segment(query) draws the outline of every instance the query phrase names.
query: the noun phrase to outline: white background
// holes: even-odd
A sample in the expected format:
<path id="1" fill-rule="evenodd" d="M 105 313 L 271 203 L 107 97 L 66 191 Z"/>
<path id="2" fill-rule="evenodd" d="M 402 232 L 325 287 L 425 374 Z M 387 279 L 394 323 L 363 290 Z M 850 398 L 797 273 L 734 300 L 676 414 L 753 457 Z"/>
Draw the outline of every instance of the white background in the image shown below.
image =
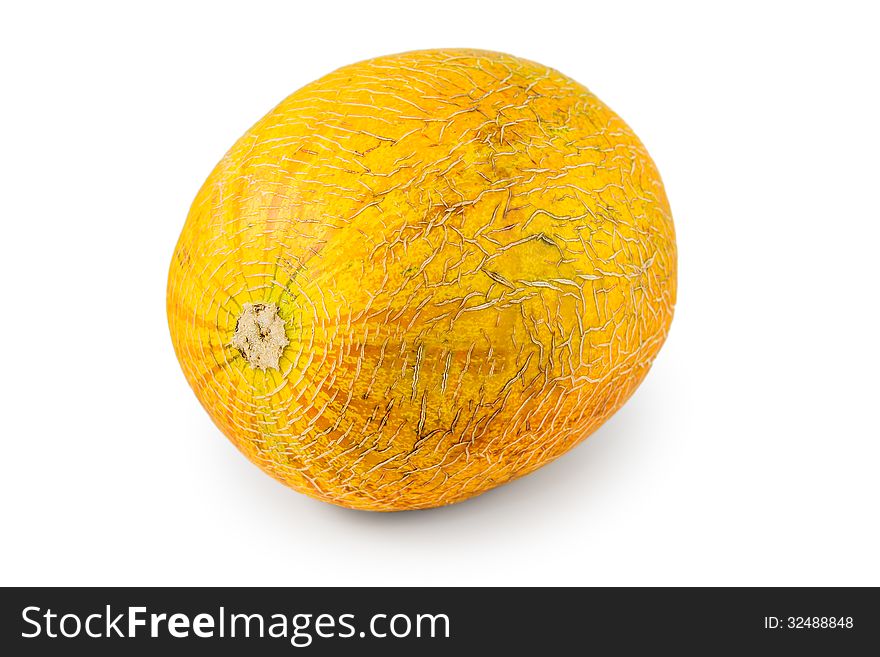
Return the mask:
<path id="1" fill-rule="evenodd" d="M 146 585 L 515 584 L 652 585 L 880 585 L 880 427 L 878 257 L 880 253 L 880 49 L 870 3 L 736 3 L 723 11 L 711 3 L 443 2 L 188 3 L 17 3 L 0 14 L 2 237 L 0 529 L 0 583 Z M 238 136 L 287 94 L 332 69 L 368 57 L 419 48 L 460 46 L 502 50 L 553 66 L 587 85 L 630 123 L 657 161 L 672 203 L 680 249 L 680 297 L 670 337 L 648 378 L 630 402 L 590 439 L 560 460 L 525 478 L 452 508 L 387 515 L 350 511 L 320 503 L 282 487 L 246 461 L 210 422 L 184 380 L 173 353 L 165 319 L 165 273 L 190 202 L 209 171 Z"/>

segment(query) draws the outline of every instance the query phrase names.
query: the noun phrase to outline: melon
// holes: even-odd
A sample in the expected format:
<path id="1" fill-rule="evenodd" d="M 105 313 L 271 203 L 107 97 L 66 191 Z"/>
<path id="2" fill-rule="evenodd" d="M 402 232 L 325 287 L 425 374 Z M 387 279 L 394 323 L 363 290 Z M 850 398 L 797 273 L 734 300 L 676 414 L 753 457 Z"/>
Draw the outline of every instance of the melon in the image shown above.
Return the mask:
<path id="1" fill-rule="evenodd" d="M 644 378 L 668 334 L 676 296 L 676 248 L 672 218 L 660 175 L 642 143 L 624 121 L 581 84 L 544 65 L 498 52 L 448 49 L 420 51 L 376 58 L 341 68 L 291 94 L 245 133 L 212 171 L 193 202 L 172 258 L 167 289 L 167 313 L 174 348 L 186 379 L 215 424 L 249 460 L 289 487 L 318 499 L 356 509 L 390 511 L 433 507 L 461 501 L 535 470 L 575 447 L 623 405 Z"/>

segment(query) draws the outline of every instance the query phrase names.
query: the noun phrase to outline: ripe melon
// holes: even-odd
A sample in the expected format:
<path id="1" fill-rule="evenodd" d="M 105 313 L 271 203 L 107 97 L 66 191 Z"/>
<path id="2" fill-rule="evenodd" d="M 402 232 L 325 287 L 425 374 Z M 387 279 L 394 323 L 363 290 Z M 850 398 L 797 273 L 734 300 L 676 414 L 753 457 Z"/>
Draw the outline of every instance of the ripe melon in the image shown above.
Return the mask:
<path id="1" fill-rule="evenodd" d="M 540 467 L 578 444 L 616 411 L 643 380 L 669 330 L 676 293 L 676 250 L 672 218 L 660 176 L 642 143 L 624 122 L 585 87 L 553 69 L 505 54 L 475 50 L 427 50 L 377 58 L 339 69 L 291 94 L 241 137 L 212 172 L 194 200 L 171 262 L 166 307 L 174 348 L 188 382 L 219 429 L 255 464 L 288 486 L 319 499 L 353 508 L 386 511 L 432 507 L 461 501 Z"/>

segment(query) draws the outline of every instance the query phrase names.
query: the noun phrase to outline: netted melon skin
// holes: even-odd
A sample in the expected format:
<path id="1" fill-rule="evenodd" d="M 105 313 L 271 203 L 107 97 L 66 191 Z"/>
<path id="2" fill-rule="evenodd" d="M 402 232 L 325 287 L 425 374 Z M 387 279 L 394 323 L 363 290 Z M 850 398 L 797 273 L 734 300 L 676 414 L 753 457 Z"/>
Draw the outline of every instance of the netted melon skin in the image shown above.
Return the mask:
<path id="1" fill-rule="evenodd" d="M 319 499 L 358 509 L 386 511 L 431 507 L 458 502 L 525 474 L 563 454 L 594 431 L 627 400 L 645 376 L 669 331 L 676 294 L 676 249 L 672 218 L 660 176 L 643 145 L 627 125 L 585 87 L 553 69 L 505 54 L 472 50 L 432 50 L 382 57 L 341 68 L 289 96 L 240 138 L 210 175 L 194 200 L 173 257 L 168 281 L 167 308 L 172 341 L 187 380 L 216 425 L 253 462 L 286 485 Z M 272 351 L 260 354 L 260 335 L 271 327 Z"/>

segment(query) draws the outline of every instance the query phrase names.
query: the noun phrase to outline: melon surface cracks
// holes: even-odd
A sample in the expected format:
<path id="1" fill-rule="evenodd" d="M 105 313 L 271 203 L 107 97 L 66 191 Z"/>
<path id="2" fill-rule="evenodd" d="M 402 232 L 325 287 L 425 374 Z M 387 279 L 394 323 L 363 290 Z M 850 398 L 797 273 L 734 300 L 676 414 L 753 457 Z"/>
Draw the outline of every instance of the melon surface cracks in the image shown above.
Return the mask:
<path id="1" fill-rule="evenodd" d="M 241 137 L 212 172 L 195 199 L 172 260 L 168 284 L 168 314 L 173 344 L 187 380 L 219 429 L 255 464 L 290 487 L 323 500 L 359 509 L 396 510 L 431 507 L 460 501 L 527 473 L 562 454 L 590 434 L 625 402 L 643 379 L 668 333 L 676 295 L 676 252 L 672 218 L 660 177 L 643 145 L 625 123 L 586 88 L 554 70 L 510 55 L 476 50 L 432 50 L 382 57 L 339 69 L 289 96 Z"/>

